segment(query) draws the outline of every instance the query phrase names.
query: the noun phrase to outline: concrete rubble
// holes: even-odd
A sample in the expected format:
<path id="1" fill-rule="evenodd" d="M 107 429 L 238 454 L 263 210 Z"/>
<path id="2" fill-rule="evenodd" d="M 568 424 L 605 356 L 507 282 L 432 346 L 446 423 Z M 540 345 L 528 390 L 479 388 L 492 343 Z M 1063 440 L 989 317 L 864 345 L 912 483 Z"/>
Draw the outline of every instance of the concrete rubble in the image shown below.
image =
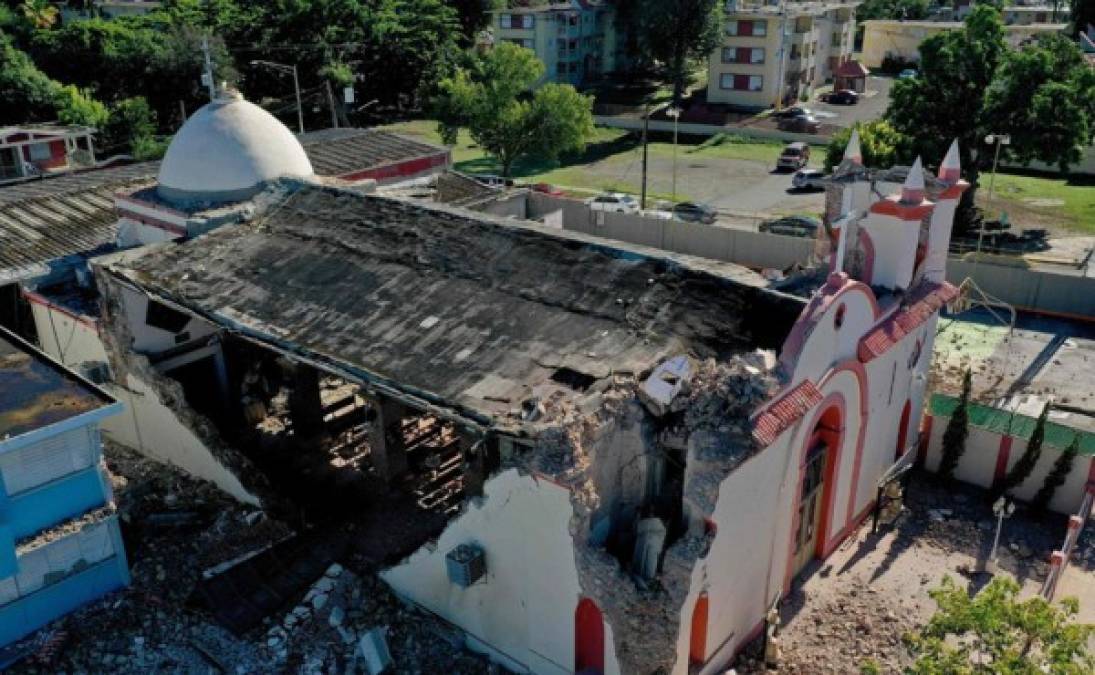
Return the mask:
<path id="1" fill-rule="evenodd" d="M 483 673 L 493 671 L 487 659 L 463 650 L 462 637 L 434 618 L 399 602 L 369 568 L 352 557 L 343 564 L 333 564 L 285 614 L 268 617 L 263 627 L 246 635 L 234 635 L 192 604 L 191 594 L 203 572 L 283 540 L 293 532 L 284 524 L 234 500 L 207 483 L 108 443 L 104 453 L 112 478 L 118 513 L 132 561 L 133 585 L 67 616 L 29 639 L 28 657 L 8 670 L 14 673 L 94 672 L 130 673 L 175 672 L 267 673 L 271 672 L 338 673 L 371 672 L 377 661 L 376 629 L 384 629 L 392 665 L 386 672 L 431 673 Z M 149 517 L 184 513 L 195 515 L 184 519 Z"/>
<path id="2" fill-rule="evenodd" d="M 697 363 L 676 358 L 658 367 L 645 379 L 620 374 L 590 388 L 599 395 L 600 407 L 592 412 L 547 401 L 541 421 L 545 426 L 533 450 L 515 459 L 523 469 L 548 475 L 570 489 L 574 515 L 570 524 L 581 590 L 598 604 L 612 629 L 621 673 L 667 672 L 674 666 L 682 610 L 696 562 L 706 554 L 712 534 L 703 525 L 715 507 L 719 484 L 754 451 L 749 415 L 776 390 L 775 359 L 771 352 L 756 351 L 718 362 L 711 358 Z M 688 525 L 662 551 L 659 574 L 648 580 L 630 564 L 625 564 L 600 541 L 605 513 L 631 498 L 626 488 L 644 482 L 634 467 L 667 452 L 666 436 L 687 439 L 681 514 Z M 663 387 L 658 383 L 652 393 L 650 383 L 666 371 L 674 375 Z"/>

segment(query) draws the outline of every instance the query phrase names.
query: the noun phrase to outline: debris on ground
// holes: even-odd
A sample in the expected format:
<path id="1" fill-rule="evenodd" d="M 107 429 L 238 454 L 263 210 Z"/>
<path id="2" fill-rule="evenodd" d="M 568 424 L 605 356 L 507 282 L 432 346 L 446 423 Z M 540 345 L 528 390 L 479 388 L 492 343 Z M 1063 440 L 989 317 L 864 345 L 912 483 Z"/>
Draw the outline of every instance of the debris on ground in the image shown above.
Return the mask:
<path id="1" fill-rule="evenodd" d="M 331 565 L 296 604 L 267 618 L 261 627 L 238 637 L 191 602 L 192 593 L 205 571 L 217 569 L 293 535 L 293 529 L 224 494 L 211 484 L 107 442 L 103 453 L 111 478 L 132 576 L 131 586 L 81 608 L 15 645 L 9 651 L 20 658 L 6 673 L 96 672 L 125 673 L 169 672 L 174 673 L 365 673 L 374 667 L 379 654 L 377 636 L 382 634 L 393 664 L 387 672 L 430 673 L 486 673 L 494 670 L 486 658 L 465 650 L 462 635 L 439 620 L 401 602 L 355 554 L 344 565 Z M 345 531 L 332 530 L 332 536 L 347 536 Z"/>

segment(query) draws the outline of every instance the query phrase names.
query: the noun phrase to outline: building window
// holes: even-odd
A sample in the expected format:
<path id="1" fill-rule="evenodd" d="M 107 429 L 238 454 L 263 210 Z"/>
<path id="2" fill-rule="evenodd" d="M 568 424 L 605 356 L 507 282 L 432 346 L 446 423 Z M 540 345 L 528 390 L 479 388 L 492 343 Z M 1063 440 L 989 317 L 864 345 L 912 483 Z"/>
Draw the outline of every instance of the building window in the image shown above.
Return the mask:
<path id="1" fill-rule="evenodd" d="M 500 27 L 506 29 L 531 29 L 534 25 L 534 17 L 530 15 L 500 14 Z"/>
<path id="2" fill-rule="evenodd" d="M 748 91 L 761 91 L 763 88 L 763 77 L 758 75 L 746 75 L 727 73 L 723 73 L 720 78 L 720 88 L 725 90 Z"/>
<path id="3" fill-rule="evenodd" d="M 512 28 L 513 15 L 509 14 L 500 14 L 500 27 L 504 29 Z"/>
<path id="4" fill-rule="evenodd" d="M 508 41 L 526 49 L 533 50 L 533 40 L 529 39 L 515 38 L 509 38 Z"/>
<path id="5" fill-rule="evenodd" d="M 731 20 L 726 23 L 725 28 L 725 34 L 728 36 L 766 36 L 767 32 L 767 21 L 763 20 Z"/>
<path id="6" fill-rule="evenodd" d="M 49 143 L 36 143 L 28 146 L 29 154 L 30 161 L 43 161 L 51 158 L 51 151 Z"/>
<path id="7" fill-rule="evenodd" d="M 765 59 L 765 50 L 762 48 L 735 48 L 727 47 L 722 49 L 722 63 L 764 64 Z"/>

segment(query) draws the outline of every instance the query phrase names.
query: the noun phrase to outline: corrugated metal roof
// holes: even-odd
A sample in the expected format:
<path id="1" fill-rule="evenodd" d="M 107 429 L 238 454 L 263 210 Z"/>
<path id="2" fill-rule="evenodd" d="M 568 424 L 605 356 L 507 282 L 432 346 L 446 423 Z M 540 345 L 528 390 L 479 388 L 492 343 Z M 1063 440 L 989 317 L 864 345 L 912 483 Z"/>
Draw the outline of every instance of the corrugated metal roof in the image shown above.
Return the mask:
<path id="1" fill-rule="evenodd" d="M 0 205 L 44 197 L 53 197 L 58 195 L 99 189 L 109 187 L 117 187 L 155 178 L 159 168 L 159 162 L 144 162 L 141 163 L 43 178 L 0 187 Z"/>
<path id="2" fill-rule="evenodd" d="M 444 148 L 388 132 L 371 129 L 327 129 L 304 134 L 300 139 L 317 175 L 335 177 L 344 176 L 380 166 L 421 157 L 441 154 L 449 152 Z"/>

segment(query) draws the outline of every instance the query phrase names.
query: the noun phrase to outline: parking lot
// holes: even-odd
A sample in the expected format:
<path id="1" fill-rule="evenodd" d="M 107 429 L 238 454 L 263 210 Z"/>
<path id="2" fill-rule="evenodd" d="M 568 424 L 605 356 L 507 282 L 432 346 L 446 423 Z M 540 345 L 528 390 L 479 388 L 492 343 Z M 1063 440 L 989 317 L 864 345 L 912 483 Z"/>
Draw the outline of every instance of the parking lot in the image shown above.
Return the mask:
<path id="1" fill-rule="evenodd" d="M 872 121 L 881 118 L 889 104 L 890 90 L 894 81 L 891 77 L 871 76 L 867 77 L 867 92 L 860 96 L 858 103 L 851 105 L 832 105 L 815 99 L 805 105 L 819 114 L 818 117 L 821 122 L 842 127 L 849 127 L 858 122 Z"/>

